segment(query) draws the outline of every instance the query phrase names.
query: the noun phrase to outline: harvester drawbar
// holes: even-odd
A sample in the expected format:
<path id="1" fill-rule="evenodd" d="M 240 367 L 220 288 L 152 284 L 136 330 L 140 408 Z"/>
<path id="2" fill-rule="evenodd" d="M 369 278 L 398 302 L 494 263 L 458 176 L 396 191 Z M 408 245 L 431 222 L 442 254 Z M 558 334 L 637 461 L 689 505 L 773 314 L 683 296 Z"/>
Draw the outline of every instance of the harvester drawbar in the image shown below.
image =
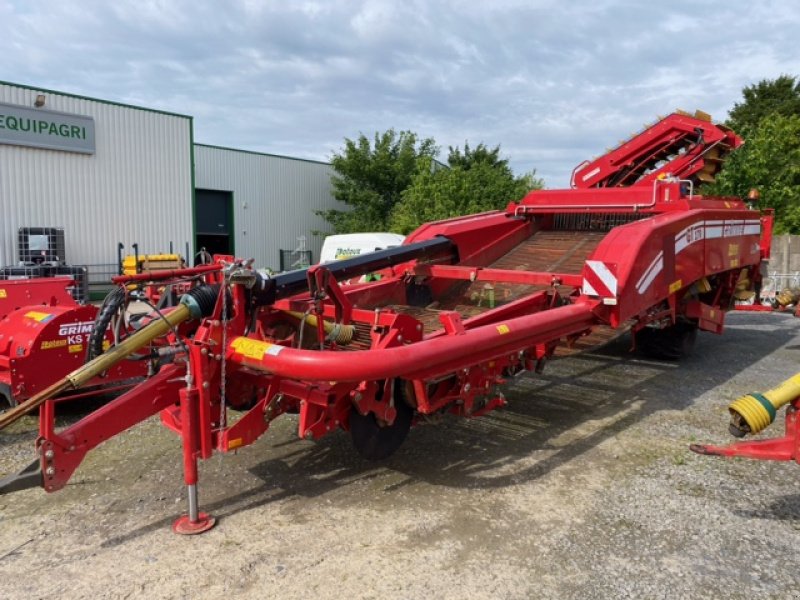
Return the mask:
<path id="1" fill-rule="evenodd" d="M 215 520 L 199 510 L 197 460 L 251 445 L 283 413 L 298 413 L 298 436 L 312 440 L 339 429 L 349 431 L 356 450 L 367 459 L 384 459 L 398 449 L 415 421 L 441 412 L 476 418 L 506 404 L 499 387 L 510 377 L 525 370 L 540 371 L 555 353 L 631 328 L 642 351 L 664 358 L 678 358 L 689 350 L 698 329 L 722 334 L 725 312 L 732 306 L 735 291 L 759 283 L 761 260 L 769 255 L 769 219 L 737 199 L 698 196 L 696 186 L 716 173 L 724 155 L 742 143 L 736 135 L 699 114 L 676 113 L 668 116 L 589 166 L 576 170 L 578 189 L 532 192 L 506 209 L 422 225 L 400 247 L 271 277 L 253 268 L 251 262 L 218 255 L 215 265 L 195 274 L 204 281 L 185 292 L 177 306 L 150 316 L 151 323 L 52 386 L 58 390 L 78 387 L 130 354 L 157 344 L 148 379 L 72 425 L 56 432 L 55 406 L 47 389 L 0 417 L 0 428 L 40 405 L 36 463 L 0 483 L 0 492 L 39 486 L 50 492 L 64 487 L 89 450 L 156 413 L 182 440 L 188 511 L 172 527 L 178 533 L 197 533 L 212 527 Z M 379 272 L 377 280 L 362 282 L 359 277 Z"/>

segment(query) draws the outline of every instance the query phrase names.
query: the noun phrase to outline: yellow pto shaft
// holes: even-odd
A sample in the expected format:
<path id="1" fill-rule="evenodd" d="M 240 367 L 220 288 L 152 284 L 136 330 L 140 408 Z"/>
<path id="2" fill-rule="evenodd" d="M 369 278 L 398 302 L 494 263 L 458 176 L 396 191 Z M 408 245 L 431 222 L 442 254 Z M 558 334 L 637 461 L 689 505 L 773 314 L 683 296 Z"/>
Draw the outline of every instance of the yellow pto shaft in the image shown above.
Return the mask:
<path id="1" fill-rule="evenodd" d="M 741 397 L 734 401 L 729 407 L 731 415 L 730 432 L 737 437 L 742 437 L 747 434 L 755 434 L 761 431 L 771 424 L 774 420 L 778 409 L 800 397 L 800 373 L 798 373 L 783 382 L 776 387 L 764 393 L 752 393 Z"/>

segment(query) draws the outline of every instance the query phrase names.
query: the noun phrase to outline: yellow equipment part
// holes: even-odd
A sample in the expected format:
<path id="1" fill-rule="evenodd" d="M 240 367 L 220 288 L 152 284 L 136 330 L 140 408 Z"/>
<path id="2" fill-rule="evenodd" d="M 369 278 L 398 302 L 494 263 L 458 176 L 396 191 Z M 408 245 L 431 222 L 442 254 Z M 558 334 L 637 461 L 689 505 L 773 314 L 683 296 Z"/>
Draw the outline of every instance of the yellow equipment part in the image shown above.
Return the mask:
<path id="1" fill-rule="evenodd" d="M 710 283 L 705 276 L 695 283 L 698 293 L 707 293 L 711 291 L 712 287 Z"/>
<path id="2" fill-rule="evenodd" d="M 749 278 L 747 269 L 741 269 L 735 288 L 734 295 L 735 300 L 749 300 L 755 296 L 755 291 L 751 289 L 752 283 Z"/>
<path id="3" fill-rule="evenodd" d="M 729 406 L 731 417 L 730 431 L 734 436 L 741 437 L 748 433 L 755 434 L 761 431 L 771 424 L 774 420 L 778 409 L 800 397 L 800 372 L 781 383 L 776 387 L 764 393 L 753 393 L 740 397 Z"/>
<path id="4" fill-rule="evenodd" d="M 126 256 L 123 260 L 123 275 L 134 275 L 138 273 L 148 271 L 171 270 L 183 268 L 183 258 L 178 254 L 150 254 L 148 255 L 139 255 L 137 265 L 137 256 L 133 255 Z"/>
<path id="5" fill-rule="evenodd" d="M 775 300 L 779 306 L 784 307 L 797 303 L 798 299 L 800 296 L 800 290 L 787 288 L 780 292 L 776 295 Z"/>

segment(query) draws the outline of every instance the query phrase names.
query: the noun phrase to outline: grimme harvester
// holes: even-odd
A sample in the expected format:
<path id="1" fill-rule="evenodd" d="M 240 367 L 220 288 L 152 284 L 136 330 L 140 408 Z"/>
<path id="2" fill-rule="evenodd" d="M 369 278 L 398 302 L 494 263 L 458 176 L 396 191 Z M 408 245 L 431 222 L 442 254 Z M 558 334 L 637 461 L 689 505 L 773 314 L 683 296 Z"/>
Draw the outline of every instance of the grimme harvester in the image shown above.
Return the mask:
<path id="1" fill-rule="evenodd" d="M 740 199 L 702 197 L 695 186 L 714 177 L 726 155 L 741 144 L 741 139 L 703 114 L 676 113 L 667 116 L 603 156 L 574 170 L 573 189 L 532 192 L 506 209 L 426 224 L 410 235 L 401 246 L 302 270 L 267 277 L 248 262 L 218 255 L 214 264 L 200 269 L 205 281 L 183 293 L 178 306 L 154 316 L 151 323 L 0 419 L 0 428 L 41 404 L 37 462 L 0 483 L 2 491 L 39 486 L 50 492 L 63 488 L 90 449 L 160 411 L 162 423 L 182 437 L 189 511 L 172 526 L 178 533 L 197 533 L 213 526 L 214 518 L 199 511 L 197 460 L 251 445 L 282 413 L 299 413 L 298 436 L 313 440 L 340 428 L 349 431 L 357 451 L 369 459 L 387 458 L 402 444 L 414 420 L 442 412 L 476 418 L 506 404 L 499 385 L 522 370 L 540 371 L 559 346 L 576 346 L 594 331 L 633 329 L 638 345 L 650 353 L 674 359 L 689 349 L 698 329 L 720 333 L 736 290 L 759 282 L 761 261 L 769 254 L 770 217 L 750 209 Z M 155 340 L 171 351 L 171 359 L 154 366 L 148 379 L 66 429 L 55 431 L 51 393 L 79 386 Z M 372 271 L 382 273 L 378 281 L 340 285 Z"/>
<path id="2" fill-rule="evenodd" d="M 77 302 L 72 292 L 77 284 L 71 275 L 38 278 L 6 280 L 0 281 L 0 409 L 17 406 L 43 390 L 52 382 L 63 377 L 84 364 L 88 346 L 93 335 L 98 309 L 92 304 Z M 147 365 L 142 362 L 124 361 L 112 367 L 109 371 L 87 383 L 85 387 L 71 391 L 59 399 L 74 398 L 114 392 L 128 387 L 146 375 Z M 114 342 L 114 331 L 105 327 L 94 334 L 102 352 L 104 341 L 107 347 Z"/>
<path id="3" fill-rule="evenodd" d="M 119 262 L 125 274 L 111 279 L 116 287 L 100 308 L 85 301 L 87 294 L 85 268 L 59 267 L 60 271 L 76 273 L 72 275 L 35 276 L 44 265 L 5 268 L 17 278 L 0 280 L 0 409 L 19 405 L 76 369 L 125 337 L 149 320 L 146 316 L 126 314 L 130 301 L 135 300 L 157 309 L 169 305 L 173 296 L 189 289 L 192 281 L 181 280 L 181 256 L 172 254 L 137 256 Z M 153 365 L 147 363 L 148 355 L 140 353 L 112 366 L 80 387 L 67 390 L 58 396 L 60 400 L 107 394 L 126 389 L 145 377 Z M 143 277 L 139 272 L 142 268 L 158 270 L 157 281 L 149 282 L 153 275 L 148 271 Z M 83 279 L 83 285 L 76 280 L 79 271 Z"/>

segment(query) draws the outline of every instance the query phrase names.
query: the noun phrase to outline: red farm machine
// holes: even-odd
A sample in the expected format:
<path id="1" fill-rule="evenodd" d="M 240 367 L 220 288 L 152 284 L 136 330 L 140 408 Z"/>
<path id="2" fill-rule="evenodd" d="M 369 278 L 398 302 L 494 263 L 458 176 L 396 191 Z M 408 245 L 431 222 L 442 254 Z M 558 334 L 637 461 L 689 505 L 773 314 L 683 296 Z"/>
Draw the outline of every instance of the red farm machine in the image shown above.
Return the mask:
<path id="1" fill-rule="evenodd" d="M 506 209 L 427 224 L 412 233 L 400 247 L 268 277 L 246 261 L 217 256 L 215 264 L 186 272 L 202 278 L 182 295 L 178 304 L 150 316 L 150 323 L 0 418 L 0 428 L 40 405 L 37 460 L 25 470 L 0 482 L 2 492 L 39 486 L 50 492 L 63 488 L 90 449 L 155 414 L 182 439 L 189 512 L 174 523 L 176 533 L 198 533 L 211 527 L 215 521 L 197 506 L 198 460 L 247 446 L 267 431 L 272 421 L 284 413 L 298 413 L 298 436 L 312 440 L 340 429 L 348 431 L 358 452 L 368 459 L 383 459 L 399 448 L 415 420 L 442 412 L 476 418 L 506 404 L 499 387 L 507 378 L 524 370 L 540 371 L 559 348 L 578 346 L 592 337 L 630 328 L 643 351 L 673 359 L 688 351 L 698 329 L 720 333 L 737 289 L 759 283 L 761 262 L 769 253 L 770 220 L 736 198 L 705 197 L 697 193 L 697 185 L 713 179 L 726 155 L 742 143 L 738 137 L 703 114 L 676 113 L 667 116 L 603 156 L 574 170 L 572 189 L 532 192 Z M 147 379 L 75 423 L 57 432 L 51 395 L 83 386 L 129 356 L 155 344 L 158 350 Z M 378 281 L 343 284 L 375 271 L 382 275 Z"/>
<path id="2" fill-rule="evenodd" d="M 64 229 L 49 227 L 22 227 L 18 234 L 19 264 L 0 268 L 0 409 L 14 407 L 40 392 L 55 380 L 61 378 L 83 365 L 88 353 L 99 352 L 116 341 L 123 332 L 108 327 L 109 307 L 105 306 L 105 326 L 97 329 L 98 308 L 88 302 L 89 290 L 87 268 L 66 265 Z M 146 374 L 146 364 L 126 361 L 116 365 L 100 378 L 96 378 L 80 389 L 62 395 L 59 399 L 84 397 L 114 392 L 128 387 Z"/>
<path id="3" fill-rule="evenodd" d="M 175 254 L 132 256 L 119 263 L 125 274 L 113 278 L 114 288 L 100 308 L 88 302 L 88 282 L 86 268 L 66 265 L 63 261 L 63 228 L 25 228 L 19 231 L 20 265 L 0 269 L 0 409 L 11 408 L 24 403 L 30 398 L 119 342 L 148 321 L 146 312 L 166 306 L 192 285 L 191 280 L 181 280 L 181 257 Z M 76 388 L 65 390 L 56 399 L 63 400 L 110 394 L 130 387 L 143 379 L 154 366 L 146 353 L 136 353 Z M 157 282 L 148 281 L 153 276 L 137 274 L 143 268 L 158 270 Z M 128 311 L 132 304 L 139 305 L 138 311 Z M 196 279 L 202 275 L 192 270 L 190 276 Z"/>
<path id="4" fill-rule="evenodd" d="M 88 345 L 92 337 L 98 310 L 94 305 L 77 301 L 73 294 L 75 280 L 68 276 L 49 277 L 0 281 L 0 407 L 8 408 L 23 404 L 30 398 L 43 390 L 56 379 L 63 377 L 84 364 Z M 128 387 L 146 374 L 145 364 L 125 361 L 115 365 L 103 378 L 96 378 L 81 389 L 72 391 L 60 399 L 110 393 Z M 113 342 L 112 332 L 103 330 L 99 343 L 109 345 Z"/>

